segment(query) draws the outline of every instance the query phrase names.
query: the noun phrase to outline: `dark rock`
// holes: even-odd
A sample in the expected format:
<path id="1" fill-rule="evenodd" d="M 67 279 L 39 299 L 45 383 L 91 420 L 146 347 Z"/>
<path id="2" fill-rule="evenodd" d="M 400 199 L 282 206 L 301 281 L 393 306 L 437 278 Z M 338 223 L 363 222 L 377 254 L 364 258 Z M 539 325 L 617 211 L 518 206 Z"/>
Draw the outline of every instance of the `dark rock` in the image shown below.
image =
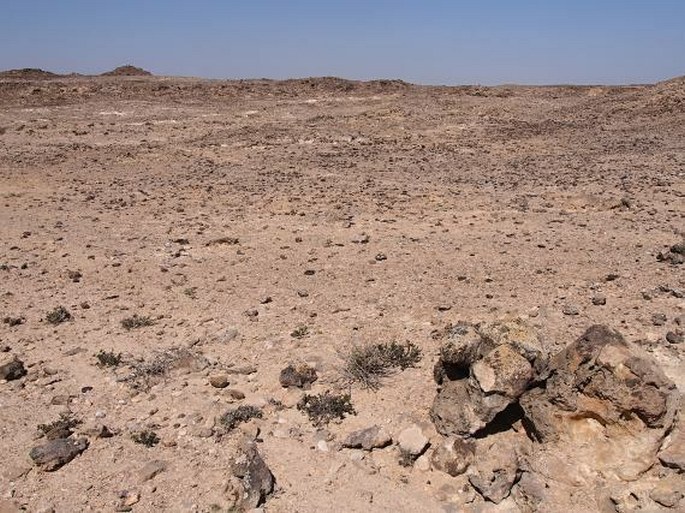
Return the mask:
<path id="1" fill-rule="evenodd" d="M 241 480 L 242 492 L 241 496 L 239 500 L 241 506 L 244 510 L 255 508 L 262 504 L 273 491 L 275 484 L 275 479 L 273 475 L 259 453 L 254 443 L 250 442 L 242 442 L 238 448 L 238 454 L 233 458 L 231 469 L 233 476 Z"/>
<path id="2" fill-rule="evenodd" d="M 680 331 L 668 331 L 665 337 L 668 342 L 672 344 L 682 344 L 685 340 L 685 335 Z"/>
<path id="3" fill-rule="evenodd" d="M 431 418 L 440 434 L 464 436 L 471 435 L 482 429 L 511 404 L 516 402 L 518 398 L 538 376 L 548 358 L 537 335 L 520 320 L 506 322 L 485 323 L 475 327 L 463 324 L 454 327 L 448 343 L 441 349 L 441 356 L 434 370 L 435 380 L 442 384 L 431 409 Z"/>
<path id="4" fill-rule="evenodd" d="M 52 440 L 45 444 L 33 448 L 30 452 L 30 456 L 34 463 L 46 471 L 55 471 L 68 463 L 83 452 L 88 447 L 88 443 L 87 439 L 83 438 L 77 440 L 60 438 Z"/>
<path id="5" fill-rule="evenodd" d="M 18 359 L 15 359 L 0 366 L 0 379 L 9 381 L 19 379 L 27 374 L 27 372 L 22 361 Z"/>
<path id="6" fill-rule="evenodd" d="M 580 310 L 576 305 L 568 304 L 563 306 L 562 311 L 563 314 L 569 316 L 575 316 L 579 315 L 580 311 Z"/>
<path id="7" fill-rule="evenodd" d="M 306 364 L 302 364 L 294 365 L 290 364 L 280 372 L 279 379 L 281 386 L 285 388 L 293 387 L 302 388 L 308 387 L 319 378 L 318 377 L 315 369 Z"/>

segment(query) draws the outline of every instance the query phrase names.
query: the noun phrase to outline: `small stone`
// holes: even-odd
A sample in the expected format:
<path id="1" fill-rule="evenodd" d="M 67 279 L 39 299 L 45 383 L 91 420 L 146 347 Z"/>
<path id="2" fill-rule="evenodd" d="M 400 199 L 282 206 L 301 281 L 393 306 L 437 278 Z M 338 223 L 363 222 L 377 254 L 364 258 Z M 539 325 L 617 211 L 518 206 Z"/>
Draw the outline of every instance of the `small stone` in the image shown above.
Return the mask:
<path id="1" fill-rule="evenodd" d="M 420 471 L 426 472 L 430 470 L 430 459 L 426 453 L 417 458 L 413 466 L 416 469 Z"/>
<path id="2" fill-rule="evenodd" d="M 594 295 L 592 299 L 592 304 L 596 306 L 601 306 L 606 305 L 607 300 L 606 296 L 600 295 Z"/>
<path id="3" fill-rule="evenodd" d="M 436 309 L 441 312 L 445 312 L 451 310 L 452 306 L 448 304 L 441 304 L 437 306 Z"/>
<path id="4" fill-rule="evenodd" d="M 468 468 L 474 460 L 476 447 L 474 442 L 460 438 L 449 438 L 436 448 L 432 455 L 431 460 L 432 466 L 437 470 L 444 472 L 453 477 L 463 474 Z"/>
<path id="5" fill-rule="evenodd" d="M 27 372 L 22 361 L 18 359 L 14 359 L 0 366 L 0 380 L 12 381 L 13 380 L 19 379 L 27 374 Z"/>
<path id="6" fill-rule="evenodd" d="M 308 297 L 309 295 L 309 294 L 306 290 L 302 290 L 302 289 L 297 291 L 297 295 L 302 298 Z"/>
<path id="7" fill-rule="evenodd" d="M 379 253 L 375 256 L 375 260 L 379 262 L 387 260 L 387 256 L 383 253 Z"/>
<path id="8" fill-rule="evenodd" d="M 685 327 L 685 314 L 684 314 L 677 316 L 674 320 L 675 324 L 679 326 Z"/>
<path id="9" fill-rule="evenodd" d="M 575 316 L 579 315 L 580 311 L 578 307 L 576 305 L 568 304 L 563 306 L 562 311 L 563 314 L 569 316 Z"/>
<path id="10" fill-rule="evenodd" d="M 241 391 L 236 389 L 226 389 L 226 393 L 231 399 L 238 400 L 242 400 L 245 398 L 245 394 Z"/>
<path id="11" fill-rule="evenodd" d="M 324 440 L 319 440 L 316 445 L 316 449 L 321 452 L 329 452 L 329 448 L 327 442 Z"/>
<path id="12" fill-rule="evenodd" d="M 152 460 L 146 464 L 139 470 L 138 475 L 139 479 L 141 483 L 151 480 L 164 471 L 168 469 L 168 463 L 163 460 Z"/>
<path id="13" fill-rule="evenodd" d="M 392 442 L 392 438 L 385 430 L 375 424 L 374 426 L 367 428 L 351 432 L 342 443 L 343 447 L 350 448 L 360 448 L 369 451 L 375 448 L 382 448 L 387 446 Z"/>
<path id="14" fill-rule="evenodd" d="M 402 452 L 415 456 L 422 454 L 429 444 L 429 440 L 423 433 L 420 427 L 416 425 L 410 426 L 412 427 L 407 428 L 400 433 L 397 439 L 398 444 Z"/>
<path id="15" fill-rule="evenodd" d="M 668 331 L 665 337 L 667 341 L 671 344 L 681 344 L 685 341 L 685 337 L 683 333 L 684 332 L 674 331 Z"/>
<path id="16" fill-rule="evenodd" d="M 225 388 L 230 384 L 228 376 L 225 374 L 220 374 L 216 375 L 209 376 L 209 382 L 212 387 L 221 389 Z"/>
<path id="17" fill-rule="evenodd" d="M 667 321 L 667 317 L 665 314 L 661 313 L 656 313 L 651 316 L 651 321 L 654 326 L 663 326 Z"/>
<path id="18" fill-rule="evenodd" d="M 678 482 L 673 478 L 669 479 L 664 479 L 660 480 L 656 487 L 651 490 L 649 495 L 652 500 L 661 505 L 668 508 L 673 508 L 679 504 L 684 495 L 680 489 L 678 489 Z"/>

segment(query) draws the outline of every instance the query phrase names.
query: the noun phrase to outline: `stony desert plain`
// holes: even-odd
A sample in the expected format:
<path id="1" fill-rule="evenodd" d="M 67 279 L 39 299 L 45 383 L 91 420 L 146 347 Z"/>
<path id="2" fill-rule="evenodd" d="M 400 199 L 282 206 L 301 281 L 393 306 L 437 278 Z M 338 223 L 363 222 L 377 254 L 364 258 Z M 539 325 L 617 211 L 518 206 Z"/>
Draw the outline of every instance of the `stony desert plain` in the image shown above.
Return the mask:
<path id="1" fill-rule="evenodd" d="M 231 81 L 160 77 L 125 72 L 93 77 L 24 70 L 0 75 L 0 512 L 396 512 L 511 513 L 548 512 L 685 512 L 685 414 L 681 410 L 685 378 L 685 78 L 634 86 L 568 86 L 428 87 L 393 81 L 356 82 L 333 78 Z"/>

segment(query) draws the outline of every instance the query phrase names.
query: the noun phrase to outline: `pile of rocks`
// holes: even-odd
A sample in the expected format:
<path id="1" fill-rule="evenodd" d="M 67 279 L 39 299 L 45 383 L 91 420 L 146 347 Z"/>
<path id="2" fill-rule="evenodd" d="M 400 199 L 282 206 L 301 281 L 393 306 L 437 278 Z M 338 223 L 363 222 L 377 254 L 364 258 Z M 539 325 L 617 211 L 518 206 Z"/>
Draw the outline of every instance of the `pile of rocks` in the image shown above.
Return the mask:
<path id="1" fill-rule="evenodd" d="M 685 481 L 679 473 L 685 471 L 683 429 L 676 426 L 680 395 L 674 384 L 666 377 L 649 355 L 625 341 L 619 333 L 603 325 L 592 326 L 576 341 L 551 358 L 535 332 L 519 320 L 476 325 L 460 324 L 452 329 L 434 370 L 439 389 L 431 410 L 431 416 L 436 428 L 447 439 L 431 453 L 433 467 L 454 476 L 466 473 L 469 482 L 485 499 L 498 504 L 511 495 L 521 511 L 631 511 L 647 506 L 650 511 L 676 507 L 685 492 Z"/>

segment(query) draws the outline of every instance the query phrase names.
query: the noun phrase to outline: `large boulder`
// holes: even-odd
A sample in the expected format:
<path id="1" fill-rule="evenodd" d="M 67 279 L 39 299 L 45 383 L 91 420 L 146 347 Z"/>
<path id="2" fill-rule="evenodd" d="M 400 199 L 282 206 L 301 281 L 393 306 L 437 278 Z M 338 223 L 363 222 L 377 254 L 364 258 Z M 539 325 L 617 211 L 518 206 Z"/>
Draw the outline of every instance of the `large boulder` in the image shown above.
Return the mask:
<path id="1" fill-rule="evenodd" d="M 543 386 L 533 388 L 522 395 L 519 402 L 524 412 L 523 422 L 531 436 L 539 443 L 534 444 L 530 455 L 521 465 L 524 475 L 514 496 L 524 511 L 551 510 L 562 507 L 562 499 L 568 499 L 566 505 L 573 506 L 570 497 L 586 497 L 576 504 L 580 511 L 594 511 L 603 503 L 602 488 L 612 483 L 634 482 L 658 462 L 657 456 L 666 436 L 672 429 L 678 408 L 679 394 L 674 384 L 663 373 L 652 358 L 640 349 L 627 343 L 619 333 L 605 326 L 596 325 L 591 327 L 576 341 L 551 359 L 548 371 L 549 376 Z M 541 489 L 540 482 L 547 484 Z"/>
<path id="2" fill-rule="evenodd" d="M 476 326 L 460 323 L 451 330 L 449 342 L 443 346 L 440 358 L 434 370 L 435 379 L 441 386 L 431 410 L 431 417 L 438 431 L 444 435 L 470 436 L 484 428 L 500 413 L 517 400 L 530 385 L 537 380 L 547 361 L 547 355 L 537 334 L 523 322 L 518 320 L 490 323 L 482 323 Z"/>

